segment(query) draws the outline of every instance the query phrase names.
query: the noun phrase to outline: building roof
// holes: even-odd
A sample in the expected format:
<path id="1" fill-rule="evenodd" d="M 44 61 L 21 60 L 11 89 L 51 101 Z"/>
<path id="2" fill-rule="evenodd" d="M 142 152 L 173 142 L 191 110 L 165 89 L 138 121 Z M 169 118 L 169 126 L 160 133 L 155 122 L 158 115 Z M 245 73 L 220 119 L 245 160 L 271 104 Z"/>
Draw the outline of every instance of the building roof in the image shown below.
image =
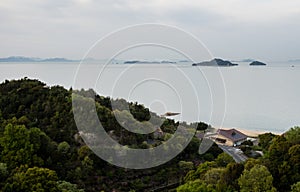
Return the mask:
<path id="1" fill-rule="evenodd" d="M 246 135 L 239 131 L 235 129 L 223 130 L 225 129 L 219 129 L 218 131 L 219 135 L 221 135 L 234 142 L 240 141 L 246 139 L 247 139 L 247 135 Z"/>

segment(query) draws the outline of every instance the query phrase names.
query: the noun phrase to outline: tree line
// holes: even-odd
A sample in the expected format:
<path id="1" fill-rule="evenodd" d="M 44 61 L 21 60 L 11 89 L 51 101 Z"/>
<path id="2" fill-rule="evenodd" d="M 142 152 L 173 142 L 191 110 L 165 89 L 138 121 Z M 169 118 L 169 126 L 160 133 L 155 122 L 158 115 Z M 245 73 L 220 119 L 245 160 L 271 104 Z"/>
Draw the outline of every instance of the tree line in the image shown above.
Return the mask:
<path id="1" fill-rule="evenodd" d="M 132 190 L 139 191 L 148 190 L 174 182 L 179 182 L 192 167 L 204 162 L 208 158 L 197 153 L 200 142 L 195 136 L 186 149 L 170 162 L 154 168 L 143 170 L 133 170 L 116 167 L 104 161 L 94 154 L 83 141 L 76 127 L 72 110 L 72 94 L 76 93 L 87 98 L 94 98 L 99 119 L 110 136 L 121 144 L 133 148 L 149 148 L 154 147 L 168 140 L 174 133 L 179 123 L 167 118 L 162 118 L 138 103 L 128 102 L 123 99 L 113 99 L 98 95 L 92 90 L 68 90 L 60 86 L 54 86 L 50 87 L 38 80 L 25 78 L 18 80 L 7 80 L 0 84 L 0 187 L 2 191 L 103 191 L 128 191 Z M 119 113 L 124 123 L 142 129 L 146 126 L 150 126 L 148 120 L 152 116 L 162 121 L 161 129 L 164 134 L 160 136 L 153 134 L 136 134 L 128 131 L 122 127 L 115 117 L 115 112 Z M 222 152 L 215 144 L 207 154 L 212 159 Z M 209 126 L 202 122 L 198 124 L 197 130 L 204 130 Z M 121 108 L 117 111 L 113 110 L 112 103 L 117 104 Z M 188 127 L 193 124 L 181 123 Z M 130 106 L 127 110 L 125 106 Z"/>
<path id="2" fill-rule="evenodd" d="M 244 163 L 236 163 L 215 144 L 203 155 L 198 154 L 200 139 L 195 136 L 190 143 L 178 156 L 167 163 L 150 169 L 138 170 L 125 169 L 111 165 L 94 154 L 82 139 L 75 123 L 72 108 L 72 93 L 95 99 L 97 115 L 108 134 L 118 142 L 131 148 L 149 148 L 157 146 L 171 138 L 180 123 L 173 120 L 160 117 L 142 105 L 135 102 L 128 102 L 123 99 L 114 99 L 98 95 L 92 90 L 68 90 L 60 86 L 54 86 L 50 87 L 38 80 L 24 78 L 19 80 L 6 81 L 0 84 L 0 191 L 61 191 L 65 192 L 102 191 L 149 191 L 157 189 L 162 189 L 175 183 L 178 187 L 169 191 L 294 191 L 300 191 L 300 127 L 295 127 L 280 136 L 268 133 L 259 136 L 259 146 L 252 147 L 252 149 L 259 148 L 265 153 L 262 157 L 251 158 Z M 126 130 L 115 117 L 116 112 L 121 119 L 121 123 L 126 123 L 126 126 L 142 129 L 153 125 L 147 121 L 152 117 L 162 122 L 161 127 L 162 135 L 150 134 L 137 134 Z M 191 127 L 196 126 L 199 133 L 204 131 L 210 126 L 202 122 L 189 123 L 181 122 L 182 126 Z M 114 109 L 113 104 L 118 106 L 118 110 Z"/>

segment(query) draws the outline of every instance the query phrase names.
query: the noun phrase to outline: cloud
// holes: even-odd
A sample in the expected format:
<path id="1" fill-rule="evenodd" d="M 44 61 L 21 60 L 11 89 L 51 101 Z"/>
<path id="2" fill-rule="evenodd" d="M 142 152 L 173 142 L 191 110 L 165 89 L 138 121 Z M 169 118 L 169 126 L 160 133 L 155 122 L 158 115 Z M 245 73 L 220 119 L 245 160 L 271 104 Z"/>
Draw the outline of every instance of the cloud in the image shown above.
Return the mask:
<path id="1" fill-rule="evenodd" d="M 300 1 L 293 1 L 271 0 L 225 0 L 227 1 L 219 0 L 191 0 L 187 1 L 177 0 L 163 0 L 143 1 L 130 0 L 126 1 L 118 1 L 117 6 L 135 12 L 142 12 L 151 10 L 152 14 L 160 16 L 168 15 L 168 13 L 173 12 L 181 12 L 187 10 L 205 10 L 205 12 L 212 14 L 222 15 L 224 17 L 233 19 L 238 21 L 245 22 L 271 22 L 280 19 L 288 18 L 288 17 L 299 14 L 300 10 Z"/>
<path id="2" fill-rule="evenodd" d="M 287 52 L 291 51 L 286 55 L 296 54 L 294 49 L 299 43 L 298 37 L 300 26 L 299 22 L 300 14 L 300 1 L 294 0 L 289 1 L 275 0 L 193 0 L 186 1 L 180 0 L 154 0 L 150 1 L 122 0 L 49 0 L 40 1 L 32 0 L 0 0 L 0 13 L 1 47 L 3 56 L 19 54 L 23 55 L 44 56 L 68 56 L 78 58 L 98 39 L 108 33 L 122 27 L 134 24 L 154 22 L 178 26 L 193 33 L 201 38 L 205 38 L 206 43 L 214 49 L 216 53 L 227 57 L 243 55 L 241 48 L 233 48 L 231 56 L 225 44 L 230 43 L 237 46 L 242 46 L 241 43 L 250 45 L 249 49 L 255 49 L 255 45 L 250 46 L 255 41 L 262 43 L 266 41 L 270 42 L 277 41 L 281 37 L 281 42 L 286 45 Z M 261 44 L 267 50 L 269 46 Z M 291 42 L 288 46 L 285 42 Z"/>

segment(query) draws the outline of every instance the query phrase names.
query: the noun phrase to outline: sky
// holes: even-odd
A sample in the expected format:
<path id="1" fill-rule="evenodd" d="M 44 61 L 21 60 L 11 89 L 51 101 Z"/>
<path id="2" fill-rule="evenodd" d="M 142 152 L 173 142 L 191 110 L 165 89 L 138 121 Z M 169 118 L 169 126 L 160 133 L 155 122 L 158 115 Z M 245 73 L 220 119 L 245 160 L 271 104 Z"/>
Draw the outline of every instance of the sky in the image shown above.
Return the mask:
<path id="1" fill-rule="evenodd" d="M 214 0 L 153 0 L 149 1 L 135 0 L 45 0 L 0 0 L 0 57 L 14 56 L 43 57 L 64 57 L 74 59 L 81 59 L 90 47 L 99 39 L 112 32 L 127 26 L 148 23 L 155 23 L 175 26 L 194 35 L 209 49 L 213 56 L 232 60 L 237 59 L 253 58 L 265 61 L 282 61 L 294 59 L 300 59 L 300 0 L 294 0 Z"/>

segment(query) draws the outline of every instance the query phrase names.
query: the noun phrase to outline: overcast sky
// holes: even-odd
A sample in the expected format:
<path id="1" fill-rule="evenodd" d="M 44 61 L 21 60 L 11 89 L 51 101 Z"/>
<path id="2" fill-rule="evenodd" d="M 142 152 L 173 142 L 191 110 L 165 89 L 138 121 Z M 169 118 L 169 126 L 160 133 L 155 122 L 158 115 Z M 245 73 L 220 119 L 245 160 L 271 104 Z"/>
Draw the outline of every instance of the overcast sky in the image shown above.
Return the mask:
<path id="1" fill-rule="evenodd" d="M 236 59 L 253 58 L 268 61 L 296 59 L 300 59 L 300 0 L 210 0 L 154 0 L 148 1 L 134 0 L 43 0 L 0 0 L 0 57 L 5 57 L 13 55 L 18 55 L 34 57 L 65 57 L 79 60 L 95 41 L 111 32 L 123 27 L 130 25 L 146 23 L 157 23 L 175 26 L 193 34 L 205 44 L 214 56 L 229 59 Z"/>

